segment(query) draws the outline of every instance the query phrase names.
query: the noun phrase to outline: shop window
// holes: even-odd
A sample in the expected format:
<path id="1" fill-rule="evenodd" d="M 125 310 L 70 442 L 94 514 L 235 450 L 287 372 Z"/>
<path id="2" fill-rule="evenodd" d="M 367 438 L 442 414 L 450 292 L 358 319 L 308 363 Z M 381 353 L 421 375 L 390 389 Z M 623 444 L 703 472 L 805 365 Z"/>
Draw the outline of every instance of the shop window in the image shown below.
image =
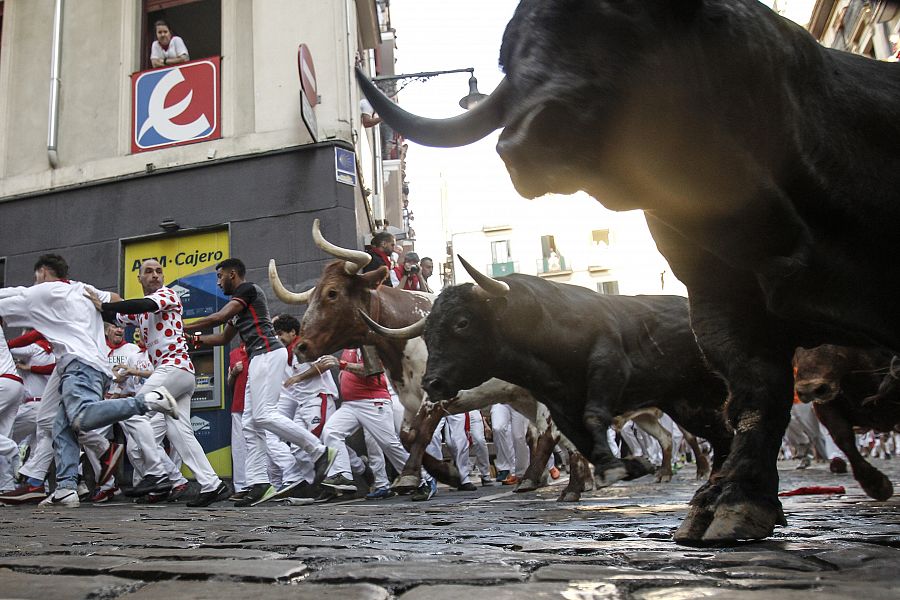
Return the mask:
<path id="1" fill-rule="evenodd" d="M 141 70 L 151 69 L 150 52 L 152 42 L 156 39 L 154 23 L 159 20 L 165 20 L 174 35 L 181 37 L 187 47 L 190 58 L 194 60 L 221 55 L 221 0 L 144 0 L 141 54 Z"/>

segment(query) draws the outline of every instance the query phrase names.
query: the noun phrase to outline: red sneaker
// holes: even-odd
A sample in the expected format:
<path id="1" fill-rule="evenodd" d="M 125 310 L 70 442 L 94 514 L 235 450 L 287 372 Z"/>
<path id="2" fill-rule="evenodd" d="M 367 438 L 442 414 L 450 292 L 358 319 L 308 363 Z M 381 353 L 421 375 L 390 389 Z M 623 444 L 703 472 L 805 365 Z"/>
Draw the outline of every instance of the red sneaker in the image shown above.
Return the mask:
<path id="1" fill-rule="evenodd" d="M 502 481 L 502 485 L 506 485 L 509 486 L 513 485 L 517 485 L 520 481 L 519 477 L 514 474 L 510 474 L 506 479 Z"/>
<path id="2" fill-rule="evenodd" d="M 48 496 L 43 486 L 32 486 L 27 484 L 23 484 L 11 491 L 0 494 L 0 503 L 13 505 L 30 504 L 38 504 Z"/>
<path id="3" fill-rule="evenodd" d="M 117 486 L 109 489 L 96 489 L 94 493 L 90 496 L 90 502 L 95 503 L 101 503 L 106 502 L 112 499 L 119 490 Z"/>

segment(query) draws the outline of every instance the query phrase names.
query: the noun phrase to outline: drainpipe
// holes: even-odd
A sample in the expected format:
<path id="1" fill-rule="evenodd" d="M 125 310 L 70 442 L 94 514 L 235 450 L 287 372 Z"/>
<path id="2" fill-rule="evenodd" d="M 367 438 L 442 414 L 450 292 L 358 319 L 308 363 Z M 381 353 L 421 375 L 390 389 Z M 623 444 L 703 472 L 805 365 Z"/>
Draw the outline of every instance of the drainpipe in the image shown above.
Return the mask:
<path id="1" fill-rule="evenodd" d="M 62 20 L 64 5 L 64 0 L 56 0 L 54 11 L 51 68 L 50 93 L 48 124 L 48 158 L 51 168 L 56 169 L 59 165 L 57 147 L 59 112 L 60 70 L 62 35 Z"/>

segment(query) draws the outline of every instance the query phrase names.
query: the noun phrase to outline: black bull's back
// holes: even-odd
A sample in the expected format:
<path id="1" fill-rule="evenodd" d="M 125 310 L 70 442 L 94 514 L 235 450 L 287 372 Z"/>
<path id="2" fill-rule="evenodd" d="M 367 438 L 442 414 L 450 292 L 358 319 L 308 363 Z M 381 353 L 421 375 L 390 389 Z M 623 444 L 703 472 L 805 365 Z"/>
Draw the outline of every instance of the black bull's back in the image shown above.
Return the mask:
<path id="1" fill-rule="evenodd" d="M 588 456 L 593 455 L 594 441 L 585 426 L 585 415 L 598 406 L 609 418 L 637 408 L 658 406 L 695 435 L 717 439 L 727 438 L 721 412 L 726 394 L 724 383 L 707 368 L 690 327 L 687 299 L 676 296 L 605 296 L 580 287 L 557 283 L 526 275 L 512 275 L 501 279 L 511 287 L 505 299 L 481 300 L 470 285 L 452 287 L 440 295 L 427 322 L 425 337 L 430 352 L 425 386 L 433 386 L 436 378 L 444 382 L 447 394 L 494 376 L 521 385 L 547 405 L 561 430 Z M 459 318 L 465 318 L 467 332 L 459 332 Z"/>

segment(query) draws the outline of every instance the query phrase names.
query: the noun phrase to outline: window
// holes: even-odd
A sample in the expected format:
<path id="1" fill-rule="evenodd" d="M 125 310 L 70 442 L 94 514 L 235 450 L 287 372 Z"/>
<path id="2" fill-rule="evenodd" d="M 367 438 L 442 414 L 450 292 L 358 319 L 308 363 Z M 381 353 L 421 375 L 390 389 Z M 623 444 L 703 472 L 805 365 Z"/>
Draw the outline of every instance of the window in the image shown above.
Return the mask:
<path id="1" fill-rule="evenodd" d="M 494 264 L 501 263 L 506 263 L 511 261 L 510 240 L 500 240 L 491 242 L 492 261 Z"/>
<path id="2" fill-rule="evenodd" d="M 541 237 L 542 255 L 542 260 L 538 265 L 538 269 L 539 273 L 546 273 L 564 270 L 566 269 L 565 262 L 556 245 L 554 235 L 546 235 Z"/>
<path id="3" fill-rule="evenodd" d="M 609 268 L 610 259 L 609 246 L 610 234 L 608 229 L 593 230 L 591 234 L 591 245 L 589 255 L 589 266 Z"/>
<path id="4" fill-rule="evenodd" d="M 606 281 L 602 282 L 597 282 L 597 291 L 602 294 L 609 295 L 619 295 L 619 290 L 618 281 Z"/>
<path id="5" fill-rule="evenodd" d="M 221 55 L 221 0 L 144 0 L 144 21 L 140 67 L 142 71 L 151 68 L 150 59 L 150 49 L 155 37 L 154 23 L 161 19 L 167 22 L 173 34 L 183 38 L 191 60 Z"/>
<path id="6" fill-rule="evenodd" d="M 592 241 L 594 245 L 601 244 L 608 246 L 609 244 L 609 229 L 604 229 L 600 230 L 592 230 Z"/>

